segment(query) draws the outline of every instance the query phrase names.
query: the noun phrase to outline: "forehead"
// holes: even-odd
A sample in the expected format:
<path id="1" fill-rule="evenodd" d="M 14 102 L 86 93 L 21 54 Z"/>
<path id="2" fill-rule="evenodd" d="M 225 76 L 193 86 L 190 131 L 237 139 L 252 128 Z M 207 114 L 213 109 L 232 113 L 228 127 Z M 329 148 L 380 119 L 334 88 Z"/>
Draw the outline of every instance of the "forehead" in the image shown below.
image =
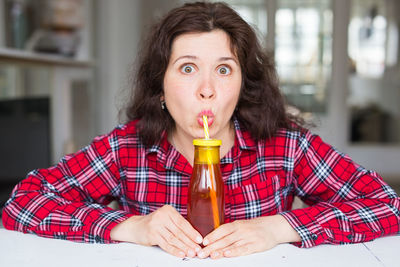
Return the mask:
<path id="1" fill-rule="evenodd" d="M 236 54 L 233 50 L 233 48 L 230 37 L 225 31 L 217 29 L 210 32 L 205 32 L 185 33 L 180 35 L 175 38 L 172 44 L 171 53 L 171 57 L 175 56 L 179 56 L 182 54 L 207 52 L 212 53 L 224 53 L 223 57 L 224 56 L 231 56 L 236 58 Z"/>

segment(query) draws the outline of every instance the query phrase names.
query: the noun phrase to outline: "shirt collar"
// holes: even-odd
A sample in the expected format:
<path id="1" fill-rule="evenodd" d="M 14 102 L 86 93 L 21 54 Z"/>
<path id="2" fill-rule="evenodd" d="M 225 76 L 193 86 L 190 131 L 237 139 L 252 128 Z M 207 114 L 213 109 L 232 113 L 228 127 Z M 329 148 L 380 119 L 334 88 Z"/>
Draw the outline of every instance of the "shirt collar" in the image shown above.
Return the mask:
<path id="1" fill-rule="evenodd" d="M 233 117 L 233 121 L 236 135 L 235 143 L 237 140 L 240 150 L 256 150 L 256 143 L 252 137 L 251 136 L 250 131 L 249 133 L 246 129 L 242 128 L 237 118 L 235 117 Z"/>
<path id="2" fill-rule="evenodd" d="M 179 172 L 189 175 L 191 175 L 192 171 L 192 167 L 188 161 L 169 143 L 167 131 L 163 131 L 160 141 L 150 147 L 146 148 L 146 155 L 153 153 L 157 153 L 157 161 L 163 165 L 165 169 L 172 169 Z"/>
<path id="3" fill-rule="evenodd" d="M 238 160 L 240 157 L 243 151 L 247 150 L 251 151 L 256 150 L 256 144 L 255 142 L 248 131 L 241 127 L 240 123 L 239 122 L 236 117 L 233 117 L 233 121 L 235 132 L 235 140 L 233 148 L 220 160 L 221 164 L 231 164 Z"/>

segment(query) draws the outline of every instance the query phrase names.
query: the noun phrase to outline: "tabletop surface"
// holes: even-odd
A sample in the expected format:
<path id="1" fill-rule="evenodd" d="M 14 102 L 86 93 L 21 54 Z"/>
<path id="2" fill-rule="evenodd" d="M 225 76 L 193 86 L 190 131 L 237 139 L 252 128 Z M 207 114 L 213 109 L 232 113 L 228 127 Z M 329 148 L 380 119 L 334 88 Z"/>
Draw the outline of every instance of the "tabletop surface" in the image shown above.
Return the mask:
<path id="1" fill-rule="evenodd" d="M 239 267 L 250 266 L 351 266 L 360 266 L 364 267 L 373 266 L 400 266 L 400 236 L 384 237 L 371 242 L 347 245 L 322 245 L 307 249 L 301 249 L 289 244 L 282 244 L 268 251 L 251 255 L 234 258 L 225 258 L 217 260 L 191 258 L 193 259 L 180 259 L 166 253 L 157 247 L 147 247 L 128 243 L 108 244 L 89 244 L 44 238 L 33 235 L 0 229 L 0 266 L 27 266 L 34 267 L 57 266 L 55 267 L 72 266 L 129 266 L 136 267 L 159 266 L 211 266 L 215 267 L 220 266 Z"/>

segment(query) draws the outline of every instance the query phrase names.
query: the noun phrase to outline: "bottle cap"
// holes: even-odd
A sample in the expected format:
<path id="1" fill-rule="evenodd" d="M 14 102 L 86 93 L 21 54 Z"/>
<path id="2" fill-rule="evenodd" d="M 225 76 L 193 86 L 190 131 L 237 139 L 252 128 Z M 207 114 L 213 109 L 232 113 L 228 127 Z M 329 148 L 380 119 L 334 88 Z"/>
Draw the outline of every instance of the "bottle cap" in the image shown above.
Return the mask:
<path id="1" fill-rule="evenodd" d="M 215 139 L 194 139 L 193 141 L 193 145 L 198 146 L 221 146 L 222 142 L 221 140 Z"/>

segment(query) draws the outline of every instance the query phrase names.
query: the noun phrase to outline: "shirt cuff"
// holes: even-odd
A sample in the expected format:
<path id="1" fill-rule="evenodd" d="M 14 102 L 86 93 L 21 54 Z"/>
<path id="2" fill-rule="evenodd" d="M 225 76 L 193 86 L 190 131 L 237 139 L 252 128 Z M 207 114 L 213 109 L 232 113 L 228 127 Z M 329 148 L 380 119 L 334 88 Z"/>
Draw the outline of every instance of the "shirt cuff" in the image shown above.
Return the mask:
<path id="1" fill-rule="evenodd" d="M 89 226 L 87 230 L 88 234 L 88 242 L 93 243 L 118 243 L 118 241 L 111 240 L 110 234 L 112 229 L 118 224 L 134 215 L 121 210 L 114 210 L 108 207 L 101 210 L 96 210 L 92 212 L 96 213 L 89 216 L 95 219 L 85 225 Z"/>
<path id="2" fill-rule="evenodd" d="M 322 227 L 315 218 L 313 214 L 320 212 L 313 207 L 308 207 L 306 208 L 293 210 L 280 213 L 297 232 L 300 236 L 302 241 L 300 242 L 291 243 L 299 247 L 307 248 L 315 246 L 324 242 L 327 238 L 326 234 Z"/>

